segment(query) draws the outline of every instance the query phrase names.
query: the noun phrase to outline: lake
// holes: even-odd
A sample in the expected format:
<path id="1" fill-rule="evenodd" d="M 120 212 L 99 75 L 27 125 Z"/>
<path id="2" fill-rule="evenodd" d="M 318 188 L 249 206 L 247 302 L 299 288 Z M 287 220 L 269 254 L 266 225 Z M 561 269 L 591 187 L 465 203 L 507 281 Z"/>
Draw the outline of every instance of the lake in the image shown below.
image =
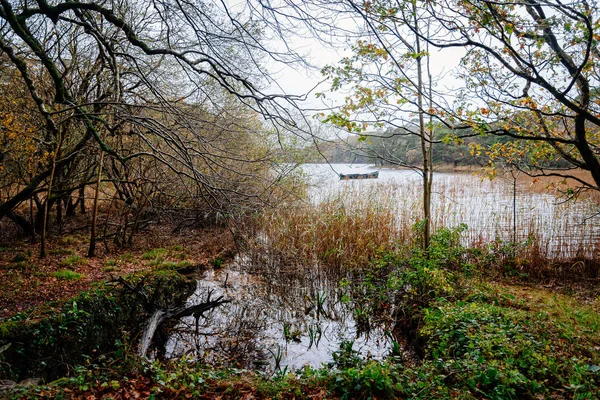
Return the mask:
<path id="1" fill-rule="evenodd" d="M 432 191 L 432 227 L 455 227 L 464 222 L 468 227 L 464 235 L 464 244 L 468 245 L 500 239 L 504 241 L 524 241 L 531 236 L 535 236 L 543 251 L 553 258 L 570 257 L 577 255 L 593 256 L 597 253 L 600 242 L 600 217 L 595 215 L 600 211 L 598 205 L 586 200 L 568 201 L 549 193 L 534 193 L 523 184 L 518 184 L 515 198 L 513 190 L 513 180 L 500 178 L 490 180 L 468 173 L 434 173 Z M 345 197 L 350 199 L 354 196 L 368 197 L 396 208 L 399 223 L 409 225 L 422 218 L 422 178 L 419 173 L 411 170 L 379 169 L 379 179 L 359 180 L 339 180 L 338 173 L 357 173 L 375 171 L 375 167 L 362 164 L 310 164 L 303 167 L 312 184 L 310 198 L 315 202 L 341 191 L 350 191 L 350 195 Z M 516 213 L 516 227 L 513 222 Z"/>

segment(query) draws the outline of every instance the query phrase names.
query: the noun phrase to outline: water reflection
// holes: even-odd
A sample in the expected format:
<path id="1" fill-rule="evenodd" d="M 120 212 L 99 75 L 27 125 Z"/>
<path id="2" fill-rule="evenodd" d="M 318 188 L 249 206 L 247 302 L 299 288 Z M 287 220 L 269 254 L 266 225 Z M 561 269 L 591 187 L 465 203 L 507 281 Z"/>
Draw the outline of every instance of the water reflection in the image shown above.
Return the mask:
<path id="1" fill-rule="evenodd" d="M 353 342 L 353 349 L 364 358 L 381 359 L 390 352 L 392 340 L 383 328 L 374 328 L 367 332 L 361 332 L 354 321 L 352 304 L 342 302 L 342 296 L 338 287 L 339 275 L 329 275 L 317 268 L 271 268 L 257 267 L 241 258 L 229 267 L 216 271 L 206 271 L 198 281 L 196 291 L 188 300 L 188 305 L 197 304 L 205 300 L 209 291 L 214 296 L 225 295 L 231 302 L 213 310 L 197 320 L 193 317 L 184 318 L 176 327 L 166 346 L 166 355 L 169 359 L 185 355 L 204 360 L 209 364 L 261 369 L 269 371 L 286 368 L 297 369 L 305 365 L 319 367 L 332 361 L 332 353 L 338 350 L 342 342 Z"/>

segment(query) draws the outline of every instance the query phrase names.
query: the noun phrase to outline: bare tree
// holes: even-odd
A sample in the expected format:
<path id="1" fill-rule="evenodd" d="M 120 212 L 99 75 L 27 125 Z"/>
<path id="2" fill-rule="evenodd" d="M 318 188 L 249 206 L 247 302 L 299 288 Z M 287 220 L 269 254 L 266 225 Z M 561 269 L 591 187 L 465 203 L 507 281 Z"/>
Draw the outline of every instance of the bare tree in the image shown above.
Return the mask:
<path id="1" fill-rule="evenodd" d="M 188 3 L 165 1 L 142 2 L 109 0 L 96 2 L 24 1 L 0 0 L 0 50 L 20 76 L 19 80 L 27 90 L 42 126 L 37 141 L 41 147 L 50 147 L 61 136 L 63 142 L 54 162 L 40 159 L 40 166 L 16 192 L 6 193 L 0 199 L 0 217 L 14 216 L 17 206 L 39 193 L 46 193 L 46 204 L 53 200 L 47 195 L 52 173 L 61 181 L 61 192 L 67 200 L 72 192 L 88 185 L 102 172 L 89 173 L 91 167 L 105 170 L 105 179 L 113 183 L 116 194 L 125 205 L 141 210 L 141 204 L 133 204 L 132 185 L 139 187 L 143 175 L 132 176 L 133 171 L 144 172 L 137 167 L 153 165 L 156 180 L 172 173 L 179 189 L 214 212 L 228 212 L 243 204 L 258 204 L 278 178 L 266 172 L 274 154 L 264 147 L 265 118 L 274 130 L 294 123 L 289 108 L 295 107 L 296 97 L 266 92 L 263 88 L 270 82 L 265 66 L 267 58 L 280 62 L 291 62 L 297 54 L 277 51 L 265 45 L 265 41 L 280 32 L 262 19 L 256 19 L 256 9 L 247 7 L 234 9 L 221 2 Z M 98 147 L 107 157 L 103 166 L 80 162 L 89 147 Z M 163 199 L 173 195 L 172 191 L 165 190 Z"/>

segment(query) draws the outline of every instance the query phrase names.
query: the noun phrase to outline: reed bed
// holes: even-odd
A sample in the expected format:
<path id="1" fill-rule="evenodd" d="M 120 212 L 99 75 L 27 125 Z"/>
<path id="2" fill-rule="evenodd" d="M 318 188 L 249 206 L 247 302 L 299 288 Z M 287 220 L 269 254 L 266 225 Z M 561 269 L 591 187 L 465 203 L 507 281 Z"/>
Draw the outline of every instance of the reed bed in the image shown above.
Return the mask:
<path id="1" fill-rule="evenodd" d="M 379 252 L 392 250 L 399 243 L 409 239 L 407 226 L 398 222 L 398 206 L 393 197 L 383 196 L 377 191 L 373 191 L 367 196 L 357 196 L 352 189 L 334 193 L 316 204 L 304 203 L 281 208 L 264 213 L 256 218 L 257 230 L 260 234 L 256 235 L 251 247 L 258 249 L 284 263 L 311 262 L 330 267 L 352 267 L 365 264 Z"/>
<path id="2" fill-rule="evenodd" d="M 432 232 L 465 224 L 469 227 L 462 233 L 461 244 L 464 248 L 478 249 L 486 256 L 476 261 L 481 264 L 489 264 L 490 268 L 511 268 L 529 273 L 547 275 L 547 271 L 576 269 L 590 271 L 594 266 L 600 250 L 600 225 L 594 215 L 596 203 L 588 201 L 562 202 L 551 194 L 529 193 L 523 185 L 519 186 L 514 199 L 511 186 L 501 181 L 492 182 L 468 175 L 437 174 L 434 182 L 432 208 Z M 422 217 L 422 194 L 418 180 L 396 181 L 387 179 L 382 181 L 336 182 L 314 188 L 310 194 L 310 201 L 285 206 L 262 214 L 253 220 L 253 235 L 249 235 L 254 254 L 261 254 L 275 264 L 296 265 L 317 264 L 332 267 L 352 267 L 365 265 L 379 253 L 413 245 L 417 239 L 413 227 Z"/>

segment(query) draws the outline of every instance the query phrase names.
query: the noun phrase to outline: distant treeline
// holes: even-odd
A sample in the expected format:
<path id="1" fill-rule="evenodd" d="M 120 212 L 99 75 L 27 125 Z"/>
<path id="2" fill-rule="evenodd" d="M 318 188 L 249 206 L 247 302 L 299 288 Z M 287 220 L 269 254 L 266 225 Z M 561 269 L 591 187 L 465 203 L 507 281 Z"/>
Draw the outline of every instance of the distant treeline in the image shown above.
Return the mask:
<path id="1" fill-rule="evenodd" d="M 312 145 L 307 153 L 309 162 L 322 162 L 324 157 L 331 163 L 372 163 L 382 166 L 418 166 L 422 164 L 422 158 L 421 145 L 419 136 L 404 129 L 390 129 L 386 131 L 367 133 L 361 136 L 355 134 L 347 137 L 320 143 L 316 146 Z M 506 136 L 474 134 L 472 130 L 465 130 L 458 132 L 445 128 L 438 128 L 434 134 L 433 163 L 437 165 L 470 166 L 482 166 L 488 163 L 487 149 L 496 144 L 513 142 L 516 140 Z M 561 160 L 551 162 L 553 167 L 560 167 Z"/>

